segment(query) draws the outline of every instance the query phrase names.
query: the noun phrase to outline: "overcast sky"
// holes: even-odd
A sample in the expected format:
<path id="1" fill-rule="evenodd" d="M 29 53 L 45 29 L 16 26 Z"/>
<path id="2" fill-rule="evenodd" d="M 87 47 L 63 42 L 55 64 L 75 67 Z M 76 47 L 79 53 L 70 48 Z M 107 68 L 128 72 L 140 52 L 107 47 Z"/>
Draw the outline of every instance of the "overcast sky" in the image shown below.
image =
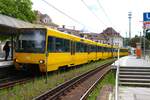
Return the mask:
<path id="1" fill-rule="evenodd" d="M 129 30 L 128 17 L 128 12 L 132 12 L 132 17 L 131 21 L 132 27 L 131 32 L 132 30 L 132 37 L 136 35 L 135 34 L 139 35 L 142 30 L 143 12 L 150 12 L 150 0 L 32 0 L 33 4 L 33 9 L 35 10 L 39 10 L 41 13 L 46 14 L 47 14 L 51 17 L 53 22 L 59 25 L 65 25 L 68 27 L 72 28 L 73 25 L 74 27 L 75 25 L 76 29 L 85 30 L 91 32 L 95 32 L 100 33 L 105 29 L 108 27 L 112 27 L 123 36 L 125 37 Z M 72 18 L 76 20 L 76 22 L 70 19 L 56 10 L 46 3 L 47 2 L 63 12 L 68 15 Z M 88 7 L 88 8 L 85 6 L 86 4 Z"/>

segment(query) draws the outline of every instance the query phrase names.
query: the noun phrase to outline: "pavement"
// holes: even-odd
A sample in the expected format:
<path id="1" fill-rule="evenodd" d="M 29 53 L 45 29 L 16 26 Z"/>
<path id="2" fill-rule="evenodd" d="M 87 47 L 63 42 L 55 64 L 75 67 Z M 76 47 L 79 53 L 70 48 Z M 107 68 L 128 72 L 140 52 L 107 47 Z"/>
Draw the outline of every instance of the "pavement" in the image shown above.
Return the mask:
<path id="1" fill-rule="evenodd" d="M 8 58 L 8 61 L 4 61 L 4 58 L 0 58 L 0 68 L 8 67 L 12 65 L 13 65 L 13 60 L 12 62 L 11 58 Z"/>
<path id="2" fill-rule="evenodd" d="M 150 87 L 133 87 L 129 86 L 131 87 L 125 86 L 119 86 L 119 99 L 117 100 L 150 100 Z M 133 55 L 129 56 L 128 56 L 120 58 L 119 60 L 112 64 L 112 66 L 116 66 L 115 67 L 119 65 L 119 66 L 124 67 L 150 67 L 150 62 L 149 58 L 144 59 L 144 58 L 137 59 L 136 56 L 131 56 Z M 113 95 L 110 100 L 115 100 L 114 97 L 114 92 L 112 93 Z"/>
<path id="3" fill-rule="evenodd" d="M 119 100 L 150 100 L 150 88 L 138 87 L 125 87 L 121 86 L 120 88 L 119 86 Z"/>
<path id="4" fill-rule="evenodd" d="M 119 66 L 117 65 L 124 67 L 124 66 L 127 67 L 142 67 L 140 66 L 146 67 L 150 67 L 150 60 L 142 58 L 136 58 L 136 56 L 130 55 L 131 56 L 126 56 L 121 58 L 111 65 L 114 66 Z"/>
<path id="5" fill-rule="evenodd" d="M 104 85 L 101 89 L 101 90 L 99 94 L 100 95 L 98 95 L 96 100 L 108 100 L 109 99 L 109 95 L 112 91 L 113 93 L 113 86 L 111 85 Z"/>

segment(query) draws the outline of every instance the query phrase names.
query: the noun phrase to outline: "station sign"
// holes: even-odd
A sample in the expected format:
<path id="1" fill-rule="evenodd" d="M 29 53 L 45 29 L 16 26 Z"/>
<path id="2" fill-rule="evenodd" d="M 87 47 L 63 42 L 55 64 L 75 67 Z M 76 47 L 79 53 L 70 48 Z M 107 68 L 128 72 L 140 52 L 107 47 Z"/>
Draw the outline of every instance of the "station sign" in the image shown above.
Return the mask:
<path id="1" fill-rule="evenodd" d="M 143 22 L 143 28 L 146 29 L 150 29 L 150 22 Z"/>
<path id="2" fill-rule="evenodd" d="M 150 12 L 146 12 L 144 13 L 143 14 L 143 20 L 144 22 L 149 21 L 150 21 Z"/>
<path id="3" fill-rule="evenodd" d="M 150 12 L 144 12 L 143 15 L 143 28 L 146 29 L 150 29 Z"/>

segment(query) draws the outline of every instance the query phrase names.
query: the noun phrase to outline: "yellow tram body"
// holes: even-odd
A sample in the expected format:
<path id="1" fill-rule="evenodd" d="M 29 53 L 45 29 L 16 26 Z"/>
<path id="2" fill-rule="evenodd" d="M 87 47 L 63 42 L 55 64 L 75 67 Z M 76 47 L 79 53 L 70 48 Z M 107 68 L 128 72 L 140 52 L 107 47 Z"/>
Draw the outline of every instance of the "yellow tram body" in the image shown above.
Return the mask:
<path id="1" fill-rule="evenodd" d="M 32 65 L 37 65 L 41 72 L 52 71 L 57 70 L 62 67 L 69 67 L 86 63 L 97 60 L 111 58 L 109 57 L 116 56 L 117 56 L 117 52 L 113 52 L 116 51 L 111 49 L 116 49 L 119 47 L 112 46 L 105 44 L 95 42 L 91 40 L 85 39 L 72 35 L 65 33 L 52 29 L 46 27 L 43 29 L 21 29 L 23 33 L 19 38 L 18 46 L 16 51 L 15 54 L 15 60 L 14 58 L 16 68 L 19 69 L 23 67 L 25 65 L 31 64 Z M 124 49 L 124 53 L 121 53 L 122 56 L 128 55 L 127 50 L 128 49 Z M 34 35 L 31 34 L 33 33 Z M 44 34 L 46 35 L 41 35 Z M 31 48 L 34 47 L 33 49 Z M 33 67 L 35 66 L 30 66 Z"/>

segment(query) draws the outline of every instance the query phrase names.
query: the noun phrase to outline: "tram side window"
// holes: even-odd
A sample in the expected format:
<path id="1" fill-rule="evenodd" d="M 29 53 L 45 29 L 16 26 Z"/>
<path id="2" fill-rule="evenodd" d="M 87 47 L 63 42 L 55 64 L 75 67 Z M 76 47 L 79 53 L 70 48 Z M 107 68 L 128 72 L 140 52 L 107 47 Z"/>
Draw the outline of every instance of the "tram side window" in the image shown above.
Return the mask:
<path id="1" fill-rule="evenodd" d="M 76 52 L 84 52 L 84 48 L 81 43 L 77 42 L 76 43 Z"/>
<path id="2" fill-rule="evenodd" d="M 98 46 L 96 46 L 96 52 L 98 52 Z"/>
<path id="3" fill-rule="evenodd" d="M 90 52 L 94 52 L 94 47 L 95 46 L 91 45 Z"/>
<path id="4" fill-rule="evenodd" d="M 108 52 L 112 52 L 110 50 L 112 49 L 108 48 Z"/>
<path id="5" fill-rule="evenodd" d="M 76 43 L 76 52 L 80 52 L 80 43 Z"/>
<path id="6" fill-rule="evenodd" d="M 118 52 L 118 49 L 115 49 L 115 52 Z"/>
<path id="7" fill-rule="evenodd" d="M 91 45 L 88 45 L 87 49 L 88 47 L 88 53 L 92 52 L 91 51 Z"/>
<path id="8" fill-rule="evenodd" d="M 107 52 L 109 52 L 109 48 L 107 46 Z"/>
<path id="9" fill-rule="evenodd" d="M 108 48 L 106 46 L 105 50 L 106 48 L 106 52 L 108 52 Z"/>
<path id="10" fill-rule="evenodd" d="M 81 47 L 83 47 L 83 51 L 81 52 L 86 52 L 86 45 L 83 43 L 81 43 Z"/>
<path id="11" fill-rule="evenodd" d="M 108 52 L 110 52 L 110 48 L 108 46 L 107 50 L 108 48 Z"/>
<path id="12" fill-rule="evenodd" d="M 57 38 L 56 37 L 55 44 L 56 48 L 55 49 L 56 52 L 69 52 L 70 50 L 70 41 L 65 39 Z"/>
<path id="13" fill-rule="evenodd" d="M 55 51 L 58 52 L 62 52 L 64 47 L 63 46 L 63 40 L 59 38 L 56 38 L 55 41 L 55 48 L 56 46 Z"/>
<path id="14" fill-rule="evenodd" d="M 48 52 L 54 52 L 54 38 L 49 36 L 48 39 Z"/>
<path id="15" fill-rule="evenodd" d="M 85 52 L 89 51 L 87 50 L 88 48 L 87 49 L 87 44 L 84 44 L 84 52 Z"/>
<path id="16" fill-rule="evenodd" d="M 102 47 L 99 46 L 99 52 L 102 52 Z"/>
<path id="17" fill-rule="evenodd" d="M 103 51 L 104 48 L 102 46 L 100 51 L 103 52 L 104 50 Z"/>
<path id="18" fill-rule="evenodd" d="M 105 47 L 105 52 L 108 52 L 107 47 Z"/>
<path id="19" fill-rule="evenodd" d="M 122 49 L 120 49 L 120 52 L 122 52 Z"/>
<path id="20" fill-rule="evenodd" d="M 64 52 L 70 52 L 70 40 L 68 40 L 64 39 L 64 45 L 63 43 L 64 47 Z"/>
<path id="21" fill-rule="evenodd" d="M 76 43 L 76 52 L 87 52 L 87 45 L 83 43 L 77 42 Z"/>
<path id="22" fill-rule="evenodd" d="M 106 52 L 106 48 L 104 47 L 103 46 L 103 51 Z"/>
<path id="23" fill-rule="evenodd" d="M 70 50 L 70 41 L 65 39 L 57 38 L 49 36 L 48 39 L 48 52 L 69 52 Z"/>
<path id="24" fill-rule="evenodd" d="M 114 48 L 112 48 L 111 52 L 114 52 Z"/>
<path id="25" fill-rule="evenodd" d="M 86 44 L 86 52 L 90 53 L 88 52 L 91 52 L 89 50 L 90 48 L 88 44 Z"/>
<path id="26" fill-rule="evenodd" d="M 93 45 L 91 47 L 91 52 L 96 52 L 96 47 L 97 46 Z"/>
<path id="27" fill-rule="evenodd" d="M 97 52 L 100 52 L 100 46 L 97 46 Z"/>
<path id="28" fill-rule="evenodd" d="M 107 52 L 109 52 L 109 48 L 107 46 Z"/>

